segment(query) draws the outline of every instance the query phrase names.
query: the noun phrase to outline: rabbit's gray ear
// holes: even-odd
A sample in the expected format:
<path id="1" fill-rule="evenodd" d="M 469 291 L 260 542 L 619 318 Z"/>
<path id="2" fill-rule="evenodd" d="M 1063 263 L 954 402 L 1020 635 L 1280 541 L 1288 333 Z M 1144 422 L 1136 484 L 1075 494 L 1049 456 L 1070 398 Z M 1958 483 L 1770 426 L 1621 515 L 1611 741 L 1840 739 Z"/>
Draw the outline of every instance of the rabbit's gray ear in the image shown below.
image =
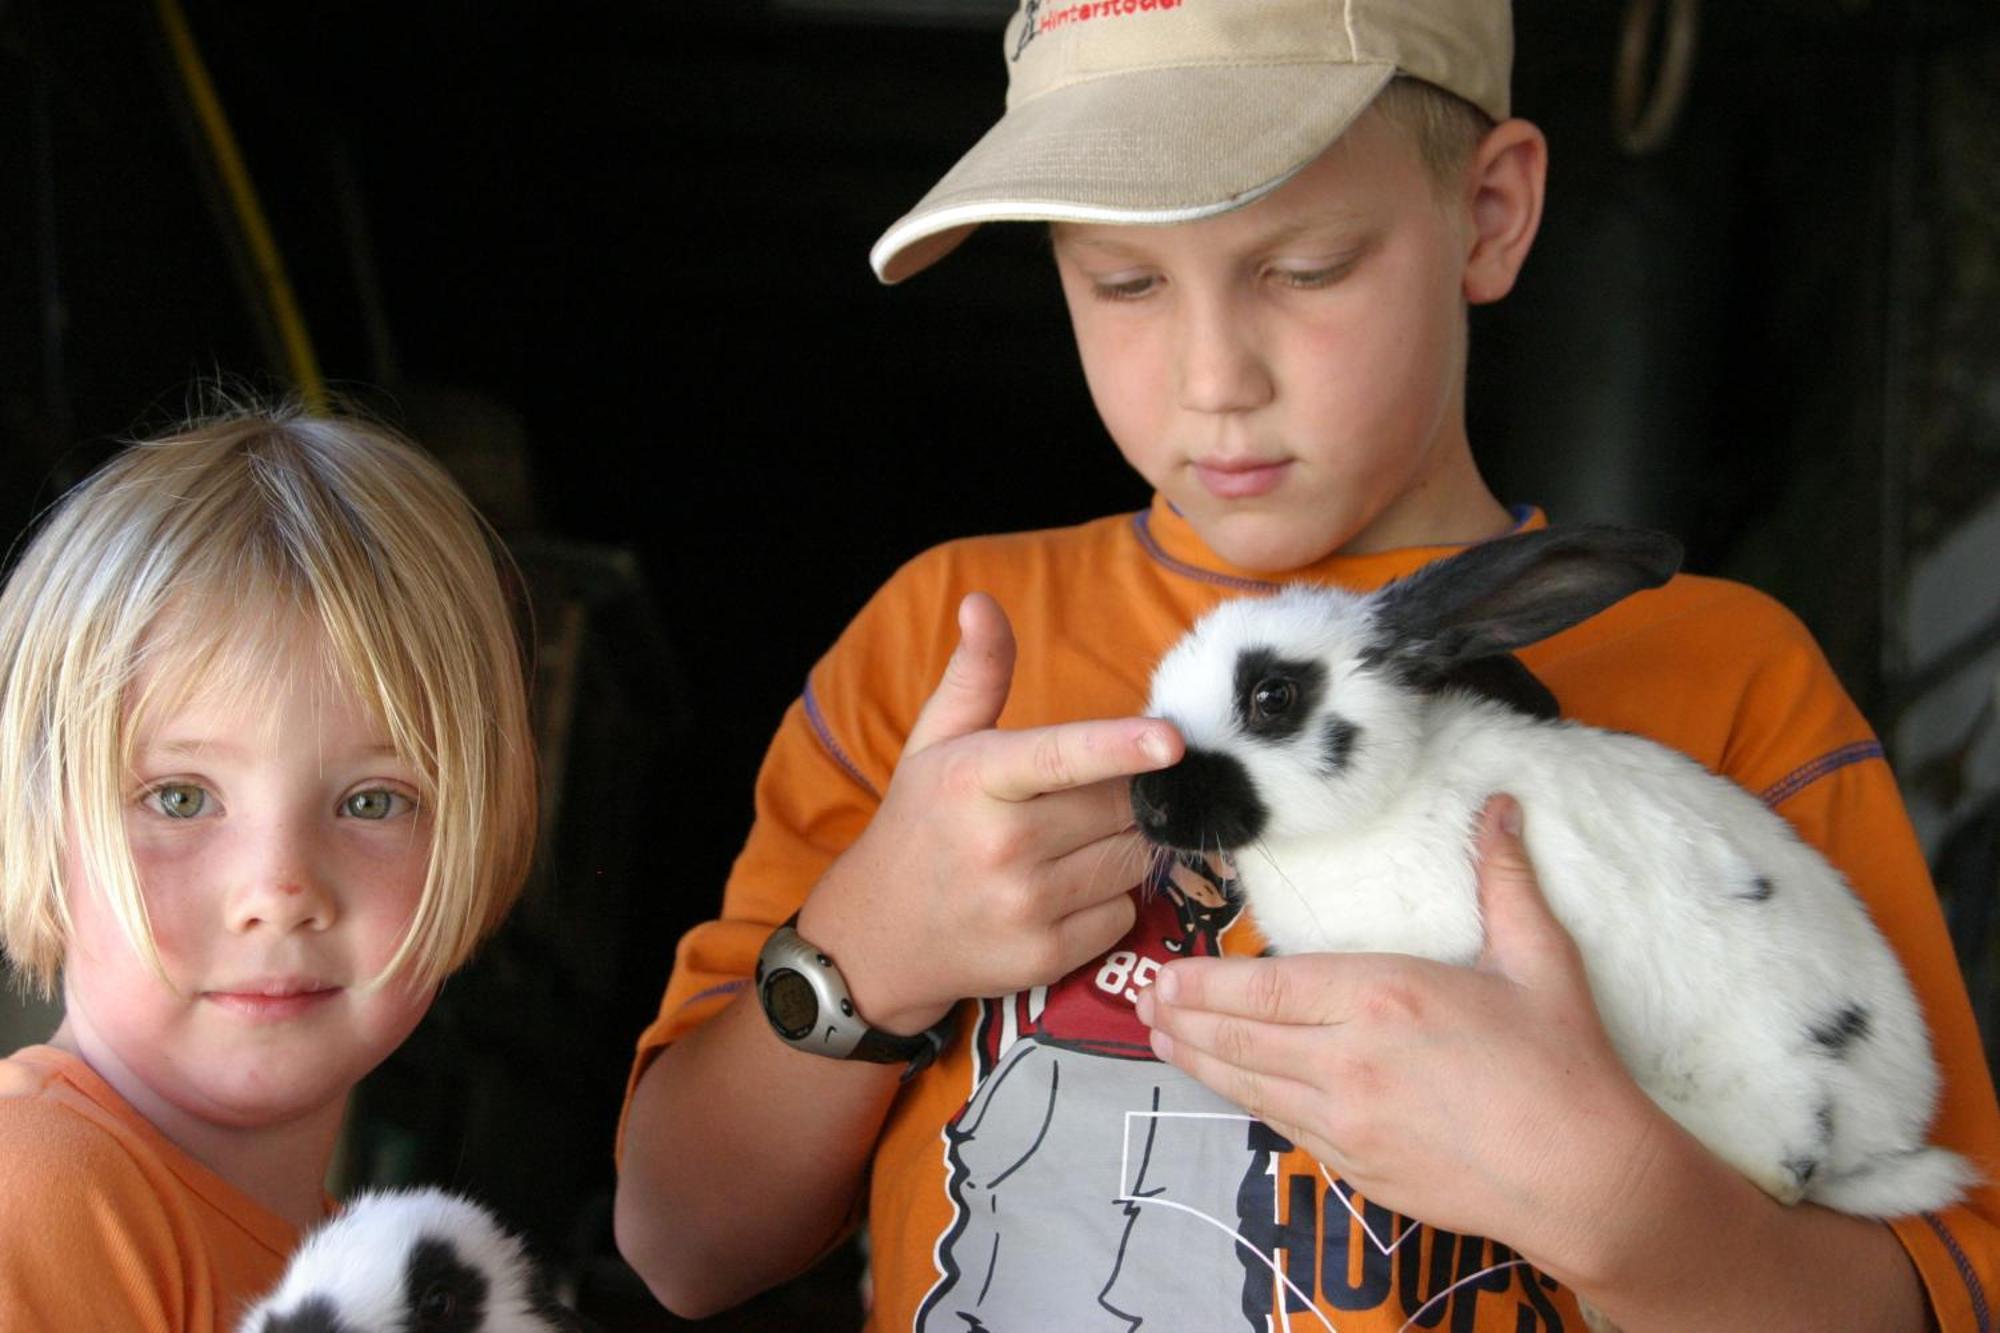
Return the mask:
<path id="1" fill-rule="evenodd" d="M 1588 525 L 1538 530 L 1481 543 L 1385 588 L 1376 597 L 1373 610 L 1378 639 L 1365 655 L 1370 662 L 1388 664 L 1401 678 L 1426 689 L 1441 683 L 1464 663 L 1535 643 L 1580 622 L 1635 592 L 1665 583 L 1679 567 L 1682 547 L 1671 537 L 1647 530 Z"/>

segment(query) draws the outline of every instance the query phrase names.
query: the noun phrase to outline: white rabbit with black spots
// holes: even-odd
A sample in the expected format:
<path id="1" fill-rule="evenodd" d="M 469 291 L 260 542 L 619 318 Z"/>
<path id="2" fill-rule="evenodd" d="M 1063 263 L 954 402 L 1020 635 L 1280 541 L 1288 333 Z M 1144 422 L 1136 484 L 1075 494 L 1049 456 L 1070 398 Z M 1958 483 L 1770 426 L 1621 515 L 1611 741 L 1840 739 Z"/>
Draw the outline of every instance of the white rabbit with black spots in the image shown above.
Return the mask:
<path id="1" fill-rule="evenodd" d="M 311 1233 L 295 1253 L 279 1285 L 239 1319 L 236 1333 L 576 1333 L 589 1325 L 556 1302 L 521 1241 L 503 1228 L 486 1209 L 468 1200 L 431 1188 L 364 1193 Z"/>
<path id="2" fill-rule="evenodd" d="M 1773 1197 L 1869 1216 L 1907 1215 L 1952 1204 L 1976 1179 L 1965 1159 L 1926 1142 L 1939 1082 L 1922 1015 L 1898 961 L 1843 878 L 1755 796 L 1654 741 L 1554 719 L 1554 699 L 1508 652 L 1549 636 L 1674 573 L 1680 548 L 1661 535 L 1605 527 L 1537 531 L 1485 543 L 1367 597 L 1305 586 L 1223 604 L 1203 619 L 1157 666 L 1148 712 L 1174 722 L 1188 743 L 1178 766 L 1134 779 L 1131 799 L 1140 830 L 1165 849 L 1231 853 L 1252 916 L 1277 952 L 1393 952 L 1470 965 L 1483 947 L 1472 842 L 1482 806 L 1501 791 L 1522 803 L 1528 850 L 1551 910 L 1577 941 L 1606 1032 L 1638 1084 L 1666 1112 Z"/>

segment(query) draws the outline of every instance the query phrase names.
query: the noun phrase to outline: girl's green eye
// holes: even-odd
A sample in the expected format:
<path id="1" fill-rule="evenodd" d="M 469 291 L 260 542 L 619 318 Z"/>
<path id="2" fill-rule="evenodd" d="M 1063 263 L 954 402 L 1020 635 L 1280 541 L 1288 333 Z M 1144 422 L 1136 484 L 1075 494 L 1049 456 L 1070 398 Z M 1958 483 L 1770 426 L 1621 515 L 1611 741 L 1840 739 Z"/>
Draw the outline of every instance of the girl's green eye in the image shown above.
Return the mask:
<path id="1" fill-rule="evenodd" d="M 189 819 L 199 816 L 206 807 L 208 796 L 202 788 L 189 784 L 171 784 L 154 789 L 152 796 L 158 809 L 170 818 Z"/>
<path id="2" fill-rule="evenodd" d="M 343 804 L 344 813 L 351 817 L 370 820 L 382 820 L 394 813 L 398 798 L 395 793 L 386 790 L 376 789 L 356 793 L 348 797 Z"/>

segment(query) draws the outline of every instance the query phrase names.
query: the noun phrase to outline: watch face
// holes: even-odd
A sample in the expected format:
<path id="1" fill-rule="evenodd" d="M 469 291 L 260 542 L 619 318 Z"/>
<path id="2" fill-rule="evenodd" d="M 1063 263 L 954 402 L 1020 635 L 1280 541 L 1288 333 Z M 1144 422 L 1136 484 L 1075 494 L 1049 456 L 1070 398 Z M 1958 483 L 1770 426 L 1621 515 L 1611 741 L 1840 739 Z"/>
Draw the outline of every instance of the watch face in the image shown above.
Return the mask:
<path id="1" fill-rule="evenodd" d="M 788 1040 L 801 1040 L 811 1034 L 817 1022 L 819 1005 L 816 994 L 807 980 L 796 971 L 787 968 L 770 971 L 764 985 L 764 1008 L 774 1027 Z"/>

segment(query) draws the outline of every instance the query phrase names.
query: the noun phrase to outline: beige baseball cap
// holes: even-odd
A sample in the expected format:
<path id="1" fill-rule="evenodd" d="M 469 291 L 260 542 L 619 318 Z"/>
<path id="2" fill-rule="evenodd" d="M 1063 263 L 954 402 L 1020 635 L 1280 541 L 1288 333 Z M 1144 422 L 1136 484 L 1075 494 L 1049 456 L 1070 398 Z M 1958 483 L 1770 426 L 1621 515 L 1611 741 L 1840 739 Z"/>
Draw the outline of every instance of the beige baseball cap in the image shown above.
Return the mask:
<path id="1" fill-rule="evenodd" d="M 1458 95 L 1500 121 L 1508 116 L 1512 29 L 1510 0 L 1023 0 L 1003 39 L 1010 77 L 1006 114 L 871 251 L 870 262 L 883 282 L 896 283 L 937 261 L 983 222 L 1005 220 L 1172 224 L 1229 211 L 1272 191 L 1331 144 L 1397 73 L 1409 74 Z"/>

